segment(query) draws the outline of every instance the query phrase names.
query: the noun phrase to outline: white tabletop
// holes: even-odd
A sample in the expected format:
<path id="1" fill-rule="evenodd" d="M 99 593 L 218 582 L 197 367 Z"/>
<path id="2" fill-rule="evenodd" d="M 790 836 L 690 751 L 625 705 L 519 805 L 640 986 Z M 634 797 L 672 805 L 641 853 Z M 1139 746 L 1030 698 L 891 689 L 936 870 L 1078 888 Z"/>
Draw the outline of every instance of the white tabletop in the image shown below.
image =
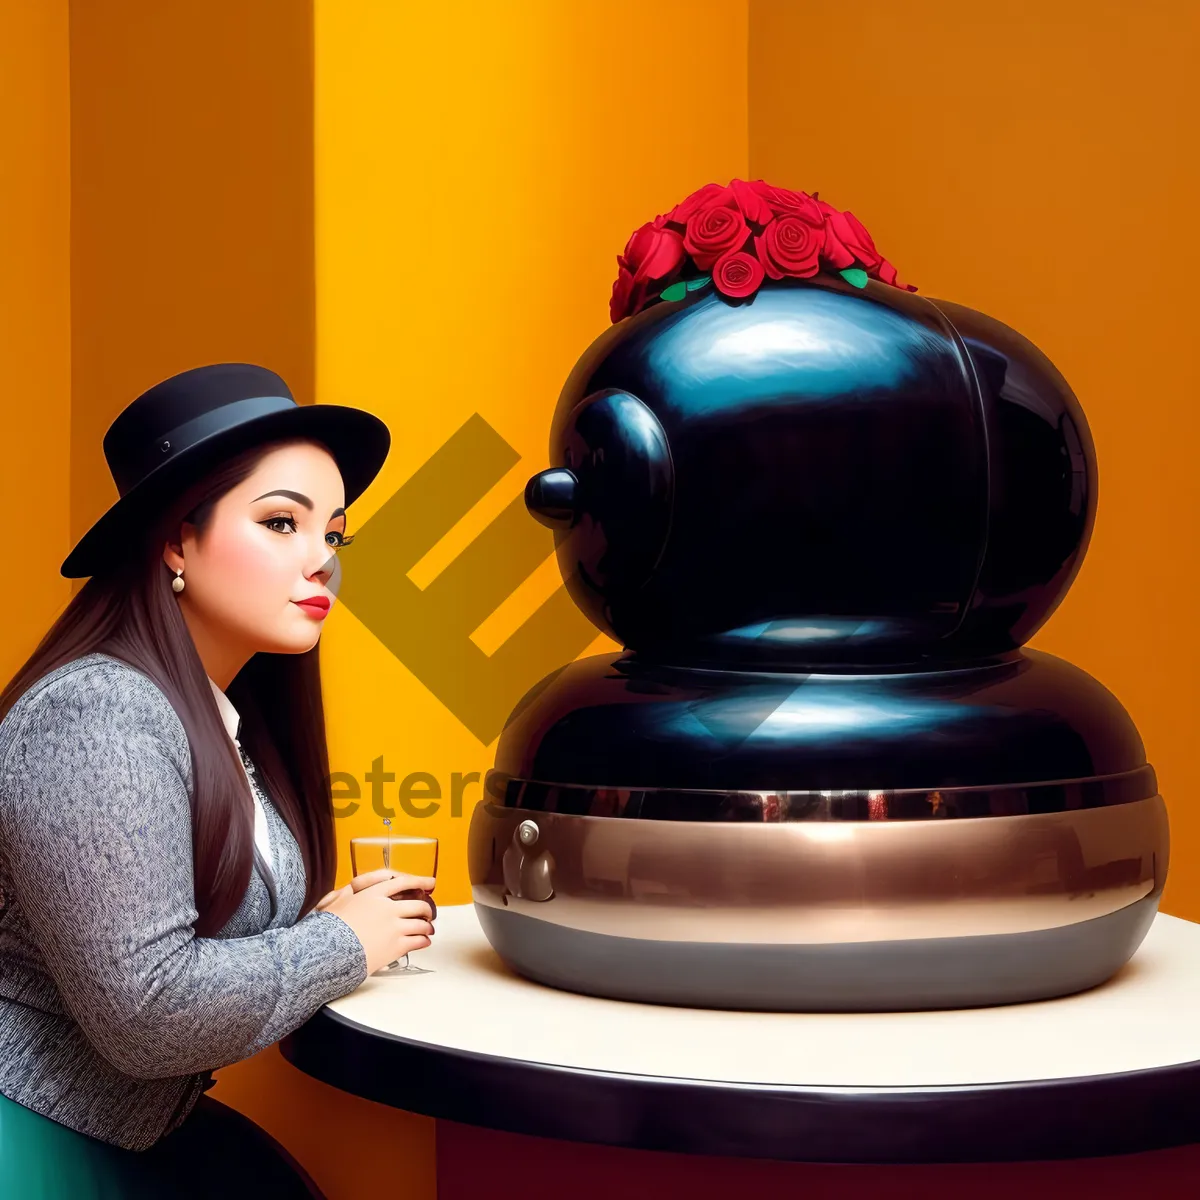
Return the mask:
<path id="1" fill-rule="evenodd" d="M 433 944 L 410 958 L 430 974 L 370 976 L 357 990 L 325 1007 L 364 1029 L 432 1047 L 556 1068 L 759 1087 L 913 1088 L 960 1087 L 1103 1076 L 1200 1063 L 1200 925 L 1160 913 L 1132 960 L 1110 982 L 1084 993 L 1053 1000 L 991 1008 L 932 1012 L 824 1014 L 743 1012 L 670 1007 L 598 998 L 562 991 L 524 979 L 503 965 L 482 933 L 472 904 L 439 908 Z"/>

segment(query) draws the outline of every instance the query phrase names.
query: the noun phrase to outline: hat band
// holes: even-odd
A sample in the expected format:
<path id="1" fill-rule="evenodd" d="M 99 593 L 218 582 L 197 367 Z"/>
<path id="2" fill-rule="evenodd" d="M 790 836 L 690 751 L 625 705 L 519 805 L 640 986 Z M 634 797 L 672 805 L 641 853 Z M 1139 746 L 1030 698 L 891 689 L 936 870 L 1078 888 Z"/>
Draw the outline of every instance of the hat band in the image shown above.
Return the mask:
<path id="1" fill-rule="evenodd" d="M 231 402 L 194 418 L 156 436 L 154 440 L 136 447 L 114 476 L 122 496 L 155 469 L 214 434 L 229 431 L 252 420 L 298 407 L 294 399 L 278 396 L 248 398 Z"/>

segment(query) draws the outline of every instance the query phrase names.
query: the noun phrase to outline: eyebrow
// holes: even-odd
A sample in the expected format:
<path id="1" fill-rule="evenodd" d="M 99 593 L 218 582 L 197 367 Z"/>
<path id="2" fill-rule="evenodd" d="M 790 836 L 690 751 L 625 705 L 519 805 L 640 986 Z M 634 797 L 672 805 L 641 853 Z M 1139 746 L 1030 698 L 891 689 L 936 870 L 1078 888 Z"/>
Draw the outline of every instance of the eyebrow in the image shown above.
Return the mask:
<path id="1" fill-rule="evenodd" d="M 289 498 L 301 504 L 311 512 L 314 507 L 312 500 L 303 494 L 294 491 L 283 489 L 279 489 L 255 498 L 253 502 L 276 495 Z M 329 520 L 345 514 L 345 508 L 339 507 L 332 512 Z"/>

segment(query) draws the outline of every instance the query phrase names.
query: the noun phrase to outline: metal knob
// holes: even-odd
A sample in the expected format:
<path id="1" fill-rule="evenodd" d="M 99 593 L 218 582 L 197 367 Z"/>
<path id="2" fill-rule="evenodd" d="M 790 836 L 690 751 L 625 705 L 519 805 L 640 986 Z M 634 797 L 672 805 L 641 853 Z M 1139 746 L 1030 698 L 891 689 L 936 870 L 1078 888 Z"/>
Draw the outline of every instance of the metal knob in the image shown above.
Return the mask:
<path id="1" fill-rule="evenodd" d="M 517 830 L 517 836 L 522 845 L 527 846 L 532 846 L 537 840 L 540 832 L 535 822 L 527 819 L 521 822 Z"/>
<path id="2" fill-rule="evenodd" d="M 566 468 L 551 468 L 535 475 L 527 481 L 525 492 L 525 503 L 530 514 L 543 525 L 552 528 L 568 528 L 576 521 L 579 495 L 579 480 L 573 472 Z"/>

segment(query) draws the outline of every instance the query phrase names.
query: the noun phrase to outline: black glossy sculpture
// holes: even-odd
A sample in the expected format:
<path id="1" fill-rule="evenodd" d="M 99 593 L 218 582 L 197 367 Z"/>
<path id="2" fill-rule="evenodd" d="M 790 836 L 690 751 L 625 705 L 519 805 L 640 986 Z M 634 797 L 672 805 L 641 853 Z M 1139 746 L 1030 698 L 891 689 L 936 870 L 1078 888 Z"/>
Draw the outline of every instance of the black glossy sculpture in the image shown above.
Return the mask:
<path id="1" fill-rule="evenodd" d="M 478 916 L 493 947 L 517 971 L 557 987 L 640 1001 L 762 1009 L 885 1009 L 963 1007 L 1064 995 L 1105 981 L 1136 951 L 1155 914 L 1168 867 L 1168 816 L 1136 729 L 1119 702 L 1096 680 L 1060 659 L 1021 648 L 1059 603 L 1081 565 L 1095 516 L 1096 462 L 1084 414 L 1064 378 L 1026 338 L 984 314 L 871 281 L 864 289 L 827 274 L 765 284 L 738 304 L 712 291 L 661 302 L 614 326 L 589 348 L 568 380 L 551 423 L 551 468 L 528 481 L 529 511 L 554 530 L 560 569 L 577 605 L 627 650 L 574 662 L 534 687 L 508 721 L 470 831 L 470 874 Z"/>

